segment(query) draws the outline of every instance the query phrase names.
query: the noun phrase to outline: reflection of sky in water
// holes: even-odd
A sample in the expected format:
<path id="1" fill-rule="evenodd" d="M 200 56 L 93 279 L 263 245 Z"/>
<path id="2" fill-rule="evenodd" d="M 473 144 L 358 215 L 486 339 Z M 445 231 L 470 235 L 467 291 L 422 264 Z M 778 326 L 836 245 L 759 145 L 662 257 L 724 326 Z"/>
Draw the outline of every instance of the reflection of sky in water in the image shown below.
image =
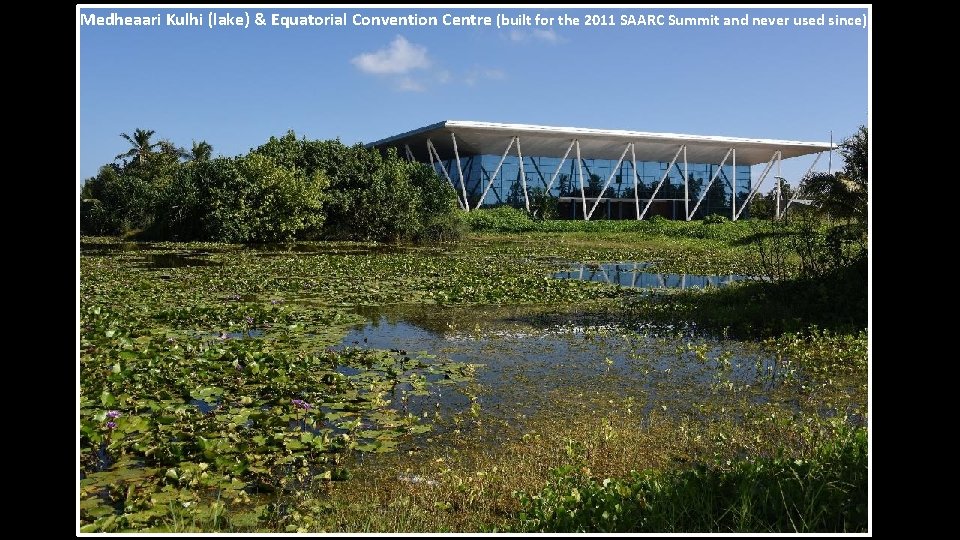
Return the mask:
<path id="1" fill-rule="evenodd" d="M 428 330 L 407 322 L 381 317 L 351 331 L 341 343 L 347 347 L 402 350 L 415 358 L 425 353 L 455 361 L 483 365 L 476 373 L 476 379 L 482 386 L 479 397 L 484 410 L 507 420 L 521 414 L 530 414 L 548 404 L 550 392 L 609 391 L 624 397 L 633 396 L 646 401 L 645 413 L 649 411 L 658 397 L 678 399 L 689 404 L 708 399 L 718 375 L 716 357 L 729 350 L 732 369 L 722 374 L 723 379 L 758 388 L 757 365 L 764 369 L 773 366 L 772 359 L 760 355 L 748 345 L 733 341 L 720 341 L 686 335 L 657 336 L 633 332 L 610 326 L 555 325 L 538 329 L 524 324 L 502 324 L 489 328 L 457 328 L 455 320 L 444 330 Z M 432 409 L 438 403 L 450 413 L 470 402 L 453 397 L 450 387 L 432 387 L 430 397 L 410 400 L 411 411 Z M 706 347 L 708 361 L 701 362 L 685 347 L 689 343 Z M 437 400 L 437 390 L 444 393 L 443 399 Z"/>
<path id="2" fill-rule="evenodd" d="M 735 281 L 750 279 L 746 276 L 731 274 L 727 275 L 711 276 L 687 274 L 652 273 L 645 270 L 650 267 L 650 263 L 640 262 L 621 262 L 617 263 L 581 264 L 573 266 L 570 270 L 553 274 L 553 278 L 603 282 L 629 287 L 646 288 L 663 288 L 674 289 L 719 287 Z"/>

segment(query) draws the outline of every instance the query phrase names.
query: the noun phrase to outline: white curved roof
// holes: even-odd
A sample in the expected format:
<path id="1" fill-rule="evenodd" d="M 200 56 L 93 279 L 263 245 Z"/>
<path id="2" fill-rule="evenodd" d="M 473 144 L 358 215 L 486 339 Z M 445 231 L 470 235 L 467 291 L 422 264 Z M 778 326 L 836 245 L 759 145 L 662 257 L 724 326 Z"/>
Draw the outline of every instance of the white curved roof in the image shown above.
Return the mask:
<path id="1" fill-rule="evenodd" d="M 379 148 L 398 147 L 401 156 L 405 156 L 404 145 L 408 145 L 418 161 L 429 161 L 425 142 L 429 138 L 443 159 L 451 158 L 454 154 L 450 132 L 456 135 L 458 151 L 461 157 L 485 154 L 501 156 L 513 136 L 519 136 L 523 155 L 561 158 L 574 138 L 580 141 L 581 157 L 585 159 L 619 159 L 627 143 L 634 142 L 637 160 L 670 162 L 681 144 L 687 144 L 687 161 L 693 163 L 719 163 L 730 148 L 736 148 L 736 164 L 751 165 L 768 162 L 776 150 L 781 151 L 783 159 L 829 150 L 832 146 L 827 142 L 810 142 L 718 136 L 709 136 L 617 130 L 447 120 L 370 143 L 366 146 Z M 510 154 L 517 153 L 515 147 Z"/>

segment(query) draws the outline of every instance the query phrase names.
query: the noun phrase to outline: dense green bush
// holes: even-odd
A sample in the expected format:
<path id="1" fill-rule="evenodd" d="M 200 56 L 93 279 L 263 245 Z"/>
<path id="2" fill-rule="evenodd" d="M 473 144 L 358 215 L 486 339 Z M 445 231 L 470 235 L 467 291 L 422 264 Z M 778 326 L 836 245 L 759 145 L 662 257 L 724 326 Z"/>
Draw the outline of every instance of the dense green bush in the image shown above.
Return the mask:
<path id="1" fill-rule="evenodd" d="M 861 266 L 865 268 L 867 257 L 867 231 L 865 222 L 855 222 L 847 224 L 833 224 L 814 215 L 810 214 L 787 220 L 752 223 L 753 232 L 748 241 L 754 246 L 764 276 L 776 281 L 797 277 L 802 278 L 821 278 L 848 268 Z"/>
<path id="2" fill-rule="evenodd" d="M 272 242 L 299 239 L 329 238 L 396 242 L 405 241 L 455 240 L 466 228 L 458 215 L 455 192 L 429 166 L 400 159 L 393 150 L 385 155 L 357 144 L 348 148 L 338 140 L 314 141 L 298 138 L 290 131 L 243 156 L 213 159 L 197 157 L 191 161 L 180 162 L 185 153 L 166 143 L 162 152 L 153 152 L 148 140 L 142 141 L 132 162 L 104 166 L 97 176 L 86 181 L 81 194 L 81 231 L 85 234 L 139 234 L 141 238 L 181 240 L 209 240 L 225 242 Z"/>
<path id="3" fill-rule="evenodd" d="M 153 221 L 152 210 L 154 206 L 156 190 L 152 184 L 140 174 L 141 170 L 137 167 L 127 172 L 114 165 L 104 165 L 99 171 L 97 176 L 87 181 L 80 197 L 87 202 L 81 206 L 81 230 L 88 234 L 121 234 L 151 226 Z"/>
<path id="4" fill-rule="evenodd" d="M 865 532 L 867 528 L 868 478 L 866 429 L 842 431 L 837 440 L 823 444 L 811 459 L 793 459 L 786 457 L 742 460 L 669 472 L 634 472 L 629 478 L 600 480 L 584 475 L 571 466 L 555 470 L 555 480 L 537 495 L 519 494 L 521 508 L 518 530 L 545 532 Z"/>
<path id="5" fill-rule="evenodd" d="M 338 239 L 393 241 L 425 240 L 433 238 L 456 239 L 463 229 L 452 215 L 456 212 L 456 196 L 452 188 L 427 165 L 402 160 L 393 149 L 384 156 L 377 150 L 364 148 L 360 143 L 349 147 L 336 140 L 320 141 L 298 140 L 292 131 L 280 138 L 272 137 L 267 143 L 256 149 L 256 153 L 272 156 L 287 167 L 304 170 L 309 174 L 320 172 L 330 179 L 326 207 L 326 221 L 323 231 L 323 237 Z"/>
<path id="6" fill-rule="evenodd" d="M 707 224 L 719 224 L 728 222 L 729 220 L 727 217 L 721 214 L 714 213 L 707 216 L 702 221 Z"/>
<path id="7" fill-rule="evenodd" d="M 111 217 L 100 200 L 96 199 L 82 199 L 80 210 L 80 228 L 85 234 L 96 235 L 104 235 L 110 228 L 108 224 Z"/>
<path id="8" fill-rule="evenodd" d="M 197 167 L 202 173 L 198 174 L 200 199 L 205 201 L 201 226 L 205 237 L 228 242 L 259 242 L 291 240 L 319 230 L 324 218 L 322 207 L 327 181 L 321 174 L 314 174 L 309 177 L 302 171 L 279 166 L 271 158 L 256 154 L 250 154 L 242 158 L 213 160 Z"/>
<path id="9" fill-rule="evenodd" d="M 475 231 L 508 232 L 528 232 L 543 228 L 534 222 L 525 211 L 508 206 L 501 206 L 494 208 L 474 210 L 466 214 L 465 219 L 468 225 Z"/>

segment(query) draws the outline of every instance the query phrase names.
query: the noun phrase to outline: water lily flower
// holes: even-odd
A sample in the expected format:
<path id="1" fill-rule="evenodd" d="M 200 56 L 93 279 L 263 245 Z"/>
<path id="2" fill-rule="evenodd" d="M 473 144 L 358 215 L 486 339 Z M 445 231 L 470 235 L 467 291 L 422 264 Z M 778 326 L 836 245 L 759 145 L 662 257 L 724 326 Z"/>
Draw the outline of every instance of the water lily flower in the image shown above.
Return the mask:
<path id="1" fill-rule="evenodd" d="M 294 406 L 298 408 L 306 411 L 312 409 L 312 405 L 311 404 L 300 399 L 293 399 L 291 402 Z"/>
<path id="2" fill-rule="evenodd" d="M 109 420 L 106 424 L 106 427 L 111 430 L 115 429 L 117 426 L 116 422 L 110 421 Z"/>
<path id="3" fill-rule="evenodd" d="M 106 413 L 106 418 L 107 418 L 111 420 L 115 420 L 117 418 L 121 415 L 119 411 L 115 410 L 111 410 Z"/>

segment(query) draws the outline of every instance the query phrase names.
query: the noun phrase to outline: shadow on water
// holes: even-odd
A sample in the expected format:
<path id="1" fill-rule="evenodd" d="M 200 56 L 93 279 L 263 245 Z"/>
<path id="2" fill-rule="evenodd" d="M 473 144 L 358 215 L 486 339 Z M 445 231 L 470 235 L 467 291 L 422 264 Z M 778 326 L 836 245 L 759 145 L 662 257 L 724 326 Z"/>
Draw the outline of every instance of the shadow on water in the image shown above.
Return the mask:
<path id="1" fill-rule="evenodd" d="M 405 253 L 415 248 L 405 246 L 382 244 L 350 244 L 328 243 L 292 243 L 290 244 L 263 244 L 250 247 L 259 254 L 258 255 L 266 257 L 294 254 L 340 255 L 360 255 Z"/>
<path id="2" fill-rule="evenodd" d="M 359 255 L 404 253 L 416 250 L 428 250 L 433 248 L 387 244 L 370 244 L 347 242 L 296 242 L 287 244 L 279 243 L 251 244 L 239 247 L 240 251 L 249 251 L 265 257 L 293 254 L 344 255 Z M 80 242 L 81 256 L 97 256 L 112 255 L 131 252 L 154 251 L 156 256 L 189 257 L 224 252 L 237 252 L 238 250 L 222 245 L 212 245 L 201 251 L 182 251 L 179 247 L 166 243 L 140 242 Z M 171 266 L 164 267 L 177 267 L 174 260 Z"/>
<path id="3" fill-rule="evenodd" d="M 719 287 L 735 282 L 752 279 L 746 276 L 732 274 L 726 275 L 703 275 L 658 273 L 646 271 L 653 265 L 647 262 L 611 262 L 609 263 L 582 263 L 576 264 L 566 271 L 554 273 L 553 277 L 560 279 L 570 279 L 611 283 L 627 287 L 651 289 L 677 289 Z"/>
<path id="4" fill-rule="evenodd" d="M 156 249 L 154 245 L 148 243 L 134 242 L 80 242 L 80 251 L 83 256 L 99 256 L 112 255 L 124 252 L 132 252 L 150 250 Z"/>
<path id="5" fill-rule="evenodd" d="M 143 255 L 142 267 L 151 269 L 182 268 L 202 266 L 224 266 L 221 261 L 204 258 L 205 252 L 175 253 L 154 253 Z"/>

